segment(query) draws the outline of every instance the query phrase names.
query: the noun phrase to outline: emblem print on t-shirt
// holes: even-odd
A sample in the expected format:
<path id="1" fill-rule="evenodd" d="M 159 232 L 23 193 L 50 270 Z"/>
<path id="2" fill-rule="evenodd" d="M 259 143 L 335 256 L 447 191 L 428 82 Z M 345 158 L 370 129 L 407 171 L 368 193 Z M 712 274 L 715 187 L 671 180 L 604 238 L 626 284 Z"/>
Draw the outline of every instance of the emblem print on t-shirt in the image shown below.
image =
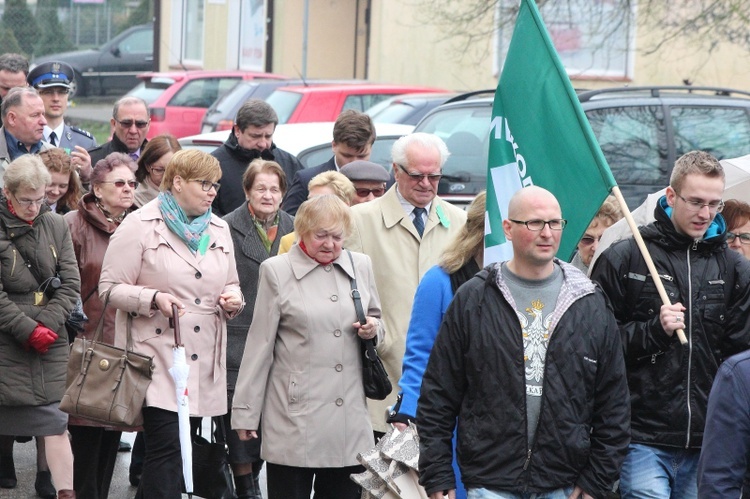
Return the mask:
<path id="1" fill-rule="evenodd" d="M 538 300 L 534 300 L 529 307 L 525 309 L 526 314 L 517 313 L 522 327 L 526 382 L 527 380 L 527 395 L 542 396 L 542 381 L 544 373 L 545 360 L 549 337 L 550 315 L 544 316 L 543 312 L 544 304 Z"/>

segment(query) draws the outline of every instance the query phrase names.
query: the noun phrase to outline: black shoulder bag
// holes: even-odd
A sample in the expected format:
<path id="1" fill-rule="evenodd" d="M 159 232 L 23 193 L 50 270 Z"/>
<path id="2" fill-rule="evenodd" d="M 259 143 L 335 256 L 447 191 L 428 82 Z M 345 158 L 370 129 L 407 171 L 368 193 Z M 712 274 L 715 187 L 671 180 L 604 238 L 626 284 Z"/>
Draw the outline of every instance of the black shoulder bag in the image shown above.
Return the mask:
<path id="1" fill-rule="evenodd" d="M 392 392 L 392 386 L 382 362 L 378 356 L 375 347 L 374 339 L 365 340 L 360 338 L 360 342 L 362 355 L 362 372 L 364 391 L 367 398 L 378 400 L 383 400 Z M 360 293 L 357 288 L 356 275 L 351 280 L 351 295 L 354 302 L 356 314 L 360 325 L 364 325 L 367 319 L 362 306 Z M 353 273 L 355 273 L 353 259 L 351 253 L 347 250 L 352 266 Z"/>

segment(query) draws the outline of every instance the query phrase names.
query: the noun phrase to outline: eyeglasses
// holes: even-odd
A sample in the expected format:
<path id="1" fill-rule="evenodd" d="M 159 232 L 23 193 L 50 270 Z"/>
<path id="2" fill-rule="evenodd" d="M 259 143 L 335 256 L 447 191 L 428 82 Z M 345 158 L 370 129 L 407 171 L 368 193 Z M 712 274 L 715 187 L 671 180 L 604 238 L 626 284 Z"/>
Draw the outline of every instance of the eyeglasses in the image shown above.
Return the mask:
<path id="1" fill-rule="evenodd" d="M 416 182 L 420 182 L 426 178 L 431 182 L 435 182 L 439 181 L 442 177 L 442 173 L 432 174 L 426 174 L 412 173 L 408 172 L 404 166 L 397 164 L 398 167 L 412 180 Z"/>
<path id="2" fill-rule="evenodd" d="M 383 196 L 385 192 L 385 188 L 381 187 L 372 189 L 362 188 L 355 188 L 357 196 L 363 198 L 369 196 L 371 192 L 375 197 L 379 197 Z"/>
<path id="3" fill-rule="evenodd" d="M 567 223 L 567 220 L 563 219 L 554 219 L 546 221 L 542 220 L 532 220 L 524 221 L 509 219 L 511 222 L 525 225 L 528 230 L 535 231 L 542 231 L 547 224 L 551 230 L 559 231 L 563 230 Z"/>
<path id="4" fill-rule="evenodd" d="M 739 238 L 741 244 L 746 245 L 750 244 L 750 233 L 746 233 L 736 234 L 731 232 L 727 232 L 727 242 L 731 244 L 735 241 L 735 239 Z"/>
<path id="5" fill-rule="evenodd" d="M 139 120 L 135 121 L 131 119 L 120 120 L 114 119 L 121 127 L 127 129 L 131 128 L 134 124 L 139 130 L 145 128 L 149 125 L 150 121 L 143 121 Z"/>
<path id="6" fill-rule="evenodd" d="M 15 198 L 17 203 L 21 206 L 27 208 L 34 206 L 40 206 L 48 201 L 46 196 L 36 200 L 20 199 L 14 196 L 13 197 Z"/>
<path id="7" fill-rule="evenodd" d="M 165 168 L 150 168 L 150 171 L 151 173 L 159 175 L 164 174 L 165 170 Z"/>
<path id="8" fill-rule="evenodd" d="M 220 183 L 216 182 L 212 182 L 208 180 L 204 180 L 190 179 L 189 182 L 196 182 L 201 184 L 201 187 L 203 191 L 208 192 L 213 187 L 217 193 L 221 187 Z"/>
<path id="9" fill-rule="evenodd" d="M 589 236 L 585 236 L 580 239 L 579 245 L 580 244 L 584 246 L 589 246 L 601 240 L 601 236 L 597 238 Z"/>
<path id="10" fill-rule="evenodd" d="M 679 193 L 675 192 L 675 193 L 680 199 L 686 203 L 688 211 L 693 212 L 697 212 L 701 211 L 704 207 L 708 207 L 710 213 L 719 213 L 723 210 L 724 206 L 724 201 L 722 200 L 713 201 L 706 203 L 699 201 L 689 200 L 680 195 Z"/>
<path id="11" fill-rule="evenodd" d="M 126 184 L 132 189 L 138 188 L 139 182 L 134 180 L 130 180 L 126 181 L 126 180 L 119 179 L 112 181 L 103 181 L 100 183 L 107 184 L 113 184 L 117 188 L 124 188 Z"/>
<path id="12" fill-rule="evenodd" d="M 37 92 L 41 95 L 51 95 L 55 94 L 62 95 L 67 95 L 71 92 L 68 88 L 62 87 L 52 87 L 50 88 L 41 89 Z"/>

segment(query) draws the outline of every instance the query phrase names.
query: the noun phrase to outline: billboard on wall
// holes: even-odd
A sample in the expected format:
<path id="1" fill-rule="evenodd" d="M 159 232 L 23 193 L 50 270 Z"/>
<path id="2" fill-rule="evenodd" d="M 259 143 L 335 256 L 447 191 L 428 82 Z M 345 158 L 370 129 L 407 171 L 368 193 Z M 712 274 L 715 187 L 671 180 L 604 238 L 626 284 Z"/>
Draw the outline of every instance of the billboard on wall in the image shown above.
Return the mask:
<path id="1" fill-rule="evenodd" d="M 266 15 L 266 0 L 242 0 L 241 8 L 240 59 L 240 68 L 245 70 L 254 71 L 265 71 L 265 65 Z"/>

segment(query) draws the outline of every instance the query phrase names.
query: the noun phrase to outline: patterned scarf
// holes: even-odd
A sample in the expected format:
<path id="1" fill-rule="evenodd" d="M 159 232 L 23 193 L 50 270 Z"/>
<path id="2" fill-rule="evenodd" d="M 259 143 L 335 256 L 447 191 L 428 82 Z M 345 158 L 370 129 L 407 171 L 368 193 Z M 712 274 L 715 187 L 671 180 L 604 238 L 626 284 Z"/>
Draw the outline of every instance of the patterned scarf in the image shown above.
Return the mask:
<path id="1" fill-rule="evenodd" d="M 270 253 L 272 245 L 276 238 L 278 229 L 279 220 L 280 216 L 278 211 L 271 221 L 264 222 L 257 218 L 249 202 L 247 204 L 253 222 L 266 250 Z"/>
<path id="2" fill-rule="evenodd" d="M 205 254 L 208 244 L 209 236 L 206 232 L 209 225 L 212 213 L 210 208 L 202 215 L 190 222 L 188 218 L 170 191 L 163 191 L 158 196 L 159 204 L 159 208 L 165 222 L 169 229 L 186 243 L 193 253 L 200 251 L 201 255 Z"/>

